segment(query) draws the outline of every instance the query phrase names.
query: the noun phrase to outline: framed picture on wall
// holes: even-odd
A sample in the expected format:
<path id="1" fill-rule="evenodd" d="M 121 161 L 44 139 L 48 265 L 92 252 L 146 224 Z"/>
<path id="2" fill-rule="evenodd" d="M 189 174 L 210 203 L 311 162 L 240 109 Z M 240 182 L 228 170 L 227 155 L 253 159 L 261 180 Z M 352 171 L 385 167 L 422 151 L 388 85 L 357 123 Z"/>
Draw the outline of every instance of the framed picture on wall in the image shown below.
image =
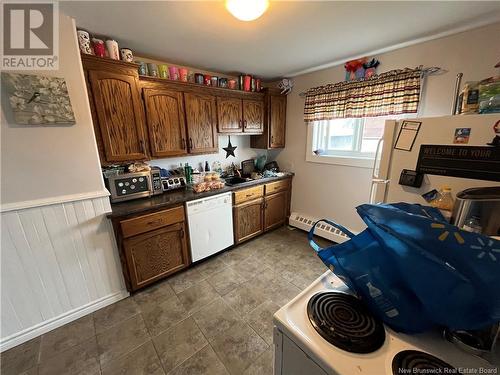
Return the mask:
<path id="1" fill-rule="evenodd" d="M 63 78 L 38 75 L 11 73 L 2 73 L 2 95 L 7 98 L 13 115 L 14 122 L 23 125 L 74 125 L 76 121 L 67 88 L 65 79 Z M 4 106 L 4 111 L 8 110 Z"/>

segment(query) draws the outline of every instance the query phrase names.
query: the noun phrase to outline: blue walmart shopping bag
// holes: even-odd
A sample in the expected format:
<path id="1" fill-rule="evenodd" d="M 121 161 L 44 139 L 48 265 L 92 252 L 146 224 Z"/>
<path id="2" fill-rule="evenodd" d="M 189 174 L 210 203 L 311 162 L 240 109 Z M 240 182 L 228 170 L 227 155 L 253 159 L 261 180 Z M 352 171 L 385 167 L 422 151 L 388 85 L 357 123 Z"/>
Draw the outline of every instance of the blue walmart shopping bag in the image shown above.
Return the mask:
<path id="1" fill-rule="evenodd" d="M 356 236 L 342 226 L 328 220 L 324 220 L 345 233 L 351 239 L 343 243 L 322 249 L 313 241 L 314 225 L 309 234 L 309 241 L 324 263 L 361 297 L 373 313 L 395 330 L 410 333 L 422 332 L 435 326 L 466 330 L 482 328 L 500 321 L 500 242 L 483 235 L 463 231 L 445 221 L 439 211 L 430 207 L 401 203 L 397 204 L 363 205 L 357 207 L 358 213 L 367 225 L 367 229 Z"/>

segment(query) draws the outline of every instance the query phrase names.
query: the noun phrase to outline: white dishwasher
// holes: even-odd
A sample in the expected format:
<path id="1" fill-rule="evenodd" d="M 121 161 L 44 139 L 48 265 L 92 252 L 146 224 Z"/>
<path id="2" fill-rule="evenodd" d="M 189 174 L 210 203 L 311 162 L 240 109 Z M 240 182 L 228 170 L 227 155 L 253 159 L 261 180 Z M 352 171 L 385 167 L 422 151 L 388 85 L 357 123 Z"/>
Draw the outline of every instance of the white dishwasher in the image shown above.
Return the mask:
<path id="1" fill-rule="evenodd" d="M 224 249 L 234 244 L 233 227 L 232 202 L 232 193 L 231 192 L 187 202 L 187 214 L 189 227 L 192 261 L 194 262 L 203 259 Z"/>

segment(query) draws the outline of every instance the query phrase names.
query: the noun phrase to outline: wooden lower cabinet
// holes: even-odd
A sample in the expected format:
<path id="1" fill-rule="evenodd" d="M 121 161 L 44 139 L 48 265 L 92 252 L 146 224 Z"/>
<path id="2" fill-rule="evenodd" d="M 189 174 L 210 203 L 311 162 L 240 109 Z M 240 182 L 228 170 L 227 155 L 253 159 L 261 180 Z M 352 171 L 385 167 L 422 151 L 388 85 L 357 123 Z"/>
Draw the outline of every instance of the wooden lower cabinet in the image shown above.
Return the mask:
<path id="1" fill-rule="evenodd" d="M 263 205 L 264 201 L 263 198 L 259 198 L 253 200 L 235 205 L 233 210 L 234 228 L 234 232 L 235 244 L 240 243 L 258 235 L 263 232 Z"/>
<path id="2" fill-rule="evenodd" d="M 287 214 L 288 198 L 288 191 L 282 191 L 265 197 L 264 210 L 264 230 L 269 230 L 284 224 L 286 219 Z"/>
<path id="3" fill-rule="evenodd" d="M 175 208 L 114 222 L 115 230 L 118 234 L 117 236 L 124 275 L 128 290 L 134 291 L 176 272 L 189 266 L 190 262 L 187 240 L 186 236 L 187 232 L 183 205 Z"/>
<path id="4" fill-rule="evenodd" d="M 234 205 L 233 210 L 234 232 L 234 238 L 236 244 L 243 242 L 256 236 L 264 232 L 278 227 L 284 224 L 289 216 L 291 180 L 285 179 L 236 191 L 233 193 Z"/>
<path id="5" fill-rule="evenodd" d="M 184 223 L 178 223 L 163 228 L 142 234 L 124 240 L 124 250 L 129 266 L 132 289 L 135 290 L 153 282 L 187 266 L 187 247 L 185 235 Z"/>

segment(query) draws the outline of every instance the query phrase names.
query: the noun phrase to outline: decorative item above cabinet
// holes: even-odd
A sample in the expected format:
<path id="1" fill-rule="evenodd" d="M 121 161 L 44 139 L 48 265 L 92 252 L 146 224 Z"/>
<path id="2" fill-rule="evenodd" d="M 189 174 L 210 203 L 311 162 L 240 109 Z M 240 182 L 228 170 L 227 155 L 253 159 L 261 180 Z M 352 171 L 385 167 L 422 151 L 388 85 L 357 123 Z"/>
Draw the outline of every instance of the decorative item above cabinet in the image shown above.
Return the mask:
<path id="1" fill-rule="evenodd" d="M 254 137 L 263 137 L 256 147 L 252 142 L 252 147 L 263 148 L 275 148 L 284 147 L 284 129 L 286 106 L 286 96 L 241 91 L 218 87 L 203 86 L 188 82 L 175 81 L 138 75 L 138 64 L 96 57 L 91 55 L 82 55 L 84 69 L 98 148 L 102 165 L 121 163 L 194 154 L 218 153 L 218 139 L 217 132 L 228 134 L 248 134 Z"/>

